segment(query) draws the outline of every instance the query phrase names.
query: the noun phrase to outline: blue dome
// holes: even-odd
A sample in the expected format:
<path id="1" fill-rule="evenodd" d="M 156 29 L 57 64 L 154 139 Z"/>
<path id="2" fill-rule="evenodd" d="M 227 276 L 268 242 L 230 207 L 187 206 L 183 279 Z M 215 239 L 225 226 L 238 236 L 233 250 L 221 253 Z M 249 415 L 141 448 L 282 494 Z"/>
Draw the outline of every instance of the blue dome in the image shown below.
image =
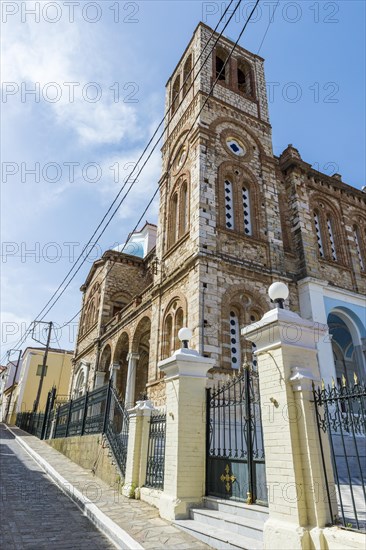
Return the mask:
<path id="1" fill-rule="evenodd" d="M 135 256 L 142 258 L 144 257 L 144 253 L 143 244 L 142 242 L 137 242 L 131 241 L 127 243 L 128 244 L 123 243 L 115 248 L 116 251 Z"/>

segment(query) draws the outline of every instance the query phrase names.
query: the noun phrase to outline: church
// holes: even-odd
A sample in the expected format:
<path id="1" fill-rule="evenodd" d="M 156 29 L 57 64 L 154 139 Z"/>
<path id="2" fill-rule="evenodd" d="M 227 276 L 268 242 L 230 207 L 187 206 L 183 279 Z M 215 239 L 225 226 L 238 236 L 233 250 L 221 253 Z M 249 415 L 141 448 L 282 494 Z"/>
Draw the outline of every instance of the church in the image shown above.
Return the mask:
<path id="1" fill-rule="evenodd" d="M 211 377 L 225 377 L 238 371 L 246 361 L 252 361 L 253 347 L 241 335 L 241 328 L 260 319 L 273 306 L 267 295 L 268 287 L 275 281 L 285 282 L 290 291 L 285 306 L 305 318 L 329 326 L 330 338 L 319 337 L 317 344 L 320 372 L 325 381 L 366 380 L 366 193 L 343 182 L 340 174 L 326 175 L 312 168 L 311 159 L 303 160 L 299 151 L 290 144 L 279 156 L 273 155 L 263 58 L 238 46 L 230 56 L 234 42 L 215 33 L 206 25 L 200 22 L 166 86 L 165 129 L 162 150 L 158 226 L 148 223 L 139 231 L 129 236 L 123 246 L 105 252 L 93 265 L 82 288 L 82 307 L 70 386 L 71 397 L 75 397 L 104 384 L 111 378 L 121 398 L 129 408 L 142 396 L 148 396 L 157 407 L 165 404 L 165 382 L 157 364 L 179 348 L 178 330 L 187 326 L 194 332 L 189 346 L 214 361 Z M 212 53 L 201 69 L 201 64 L 212 48 Z"/>

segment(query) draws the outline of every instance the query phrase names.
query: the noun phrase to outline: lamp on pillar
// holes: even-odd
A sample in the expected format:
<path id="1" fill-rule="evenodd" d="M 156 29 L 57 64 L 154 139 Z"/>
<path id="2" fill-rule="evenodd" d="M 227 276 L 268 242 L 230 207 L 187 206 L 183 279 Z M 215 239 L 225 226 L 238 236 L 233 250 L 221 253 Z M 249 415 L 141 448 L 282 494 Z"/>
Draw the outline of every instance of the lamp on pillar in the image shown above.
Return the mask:
<path id="1" fill-rule="evenodd" d="M 284 309 L 284 301 L 288 298 L 289 290 L 286 284 L 282 282 L 275 282 L 268 288 L 268 294 L 271 300 L 276 303 L 279 309 Z"/>
<path id="2" fill-rule="evenodd" d="M 191 330 L 191 329 L 184 327 L 179 330 L 178 335 L 179 340 L 181 341 L 184 349 L 188 349 L 189 348 L 188 344 L 193 334 Z"/>

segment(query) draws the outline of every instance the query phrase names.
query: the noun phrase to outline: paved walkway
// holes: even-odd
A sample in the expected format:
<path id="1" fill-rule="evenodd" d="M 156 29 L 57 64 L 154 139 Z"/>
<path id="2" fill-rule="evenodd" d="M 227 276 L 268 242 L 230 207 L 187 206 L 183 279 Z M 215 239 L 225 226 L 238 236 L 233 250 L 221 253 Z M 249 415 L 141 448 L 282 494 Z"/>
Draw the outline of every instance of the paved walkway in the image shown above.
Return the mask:
<path id="1" fill-rule="evenodd" d="M 89 515 L 92 507 L 102 516 L 97 516 L 97 523 L 105 522 L 106 517 L 109 528 L 121 534 L 126 540 L 125 544 L 115 544 L 121 548 L 156 550 L 166 549 L 183 550 L 208 550 L 212 548 L 190 536 L 159 517 L 158 510 L 142 501 L 127 499 L 101 480 L 37 438 L 15 427 L 10 427 L 20 443 L 2 426 L 1 435 L 8 438 L 3 441 L 3 453 L 10 453 L 7 469 L 2 476 L 2 481 L 5 485 L 10 478 L 13 483 L 13 491 L 20 479 L 19 470 L 26 480 L 25 485 L 32 488 L 33 500 L 40 490 L 42 497 L 37 500 L 32 520 L 26 521 L 26 510 L 33 507 L 29 500 L 25 506 L 19 507 L 19 503 L 9 504 L 12 494 L 2 504 L 6 510 L 9 506 L 12 514 L 7 523 L 6 532 L 7 539 L 0 544 L 1 548 L 50 548 L 52 542 L 53 547 L 59 549 L 68 548 L 93 550 L 100 548 L 111 548 L 110 543 L 101 535 L 81 512 L 49 479 L 44 472 L 20 446 L 23 442 L 29 446 L 31 454 L 35 453 L 39 456 L 44 468 L 49 472 L 53 469 L 69 483 L 71 493 L 82 493 L 92 504 L 83 512 Z M 76 533 L 72 523 L 73 519 L 79 526 L 84 524 L 92 539 L 87 539 L 83 531 Z M 29 530 L 35 534 L 40 532 L 35 544 L 30 539 Z M 15 538 L 18 530 L 23 533 L 23 539 Z M 43 535 L 37 527 L 37 522 L 42 524 Z M 28 545 L 19 545 L 28 536 Z M 3 527 L 6 520 L 6 515 L 1 514 Z M 43 503 L 43 495 L 47 495 L 45 507 Z M 25 463 L 27 472 L 21 471 Z M 70 517 L 61 514 L 68 511 Z M 22 509 L 21 513 L 17 514 L 17 508 Z M 18 545 L 11 546 L 12 540 Z M 53 532 L 46 535 L 50 528 Z"/>
<path id="2" fill-rule="evenodd" d="M 0 424 L 0 481 L 1 493 L 0 512 L 1 522 L 0 547 L 5 550 L 20 549 L 32 549 L 37 550 L 54 548 L 65 549 L 113 549 L 114 545 L 92 525 L 88 518 L 82 514 L 78 507 L 52 483 L 43 470 L 17 442 L 13 435 L 4 426 Z"/>

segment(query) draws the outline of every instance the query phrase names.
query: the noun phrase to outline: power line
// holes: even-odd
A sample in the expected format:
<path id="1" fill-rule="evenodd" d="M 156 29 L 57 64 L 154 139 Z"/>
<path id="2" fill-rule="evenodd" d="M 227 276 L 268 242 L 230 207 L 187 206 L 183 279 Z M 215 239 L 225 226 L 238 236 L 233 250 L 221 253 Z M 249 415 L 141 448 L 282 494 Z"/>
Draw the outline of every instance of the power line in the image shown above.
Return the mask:
<path id="1" fill-rule="evenodd" d="M 88 247 L 110 212 L 142 159 L 156 136 L 161 126 L 169 115 L 172 108 L 172 103 L 158 125 L 153 134 L 127 178 L 124 184 L 119 191 L 106 212 L 101 221 L 84 247 L 76 260 L 65 277 L 44 307 L 38 315 L 37 318 L 41 315 L 56 295 L 62 286 L 74 269 Z M 95 241 L 96 244 L 115 215 L 123 201 L 129 193 L 157 146 L 160 140 L 164 135 L 167 129 L 165 129 L 159 137 L 130 186 L 109 219 L 104 228 Z M 223 19 L 234 0 L 229 4 L 212 33 L 204 48 L 198 57 L 183 83 L 177 94 L 180 94 L 202 56 L 213 35 Z M 189 87 L 188 92 L 192 87 L 197 78 L 212 52 L 214 45 L 204 61 Z M 240 0 L 221 32 L 220 37 L 238 8 L 242 0 Z M 80 268 L 85 262 L 91 252 L 91 249 L 86 255 L 74 275 L 78 272 Z M 43 320 L 49 310 L 42 316 Z M 178 107 L 178 109 L 184 100 L 184 97 Z M 74 277 L 71 278 L 69 284 Z M 62 292 L 60 296 L 64 293 Z"/>
<path id="2" fill-rule="evenodd" d="M 184 144 L 190 134 L 203 110 L 210 98 L 215 87 L 217 83 L 220 79 L 222 73 L 224 72 L 229 61 L 238 44 L 238 43 L 244 32 L 260 0 L 257 0 L 255 5 L 241 31 L 237 39 L 227 57 L 221 69 L 217 75 L 215 80 L 212 85 L 211 88 L 206 97 L 188 132 L 185 135 L 184 142 L 183 140 L 182 145 Z M 134 229 L 133 232 L 136 230 L 141 220 L 144 216 L 147 210 L 153 201 L 158 191 L 158 188 L 154 194 L 148 205 L 141 216 Z M 168 170 L 168 175 L 171 167 L 173 165 L 180 151 L 180 147 L 171 161 Z M 72 322 L 75 318 L 83 309 L 82 307 L 69 321 L 64 324 L 61 328 L 63 328 Z M 106 273 L 100 282 L 98 288 L 103 283 L 110 272 L 114 265 L 113 263 L 112 265 Z M 127 242 L 123 245 L 122 252 L 127 244 Z"/>
<path id="3" fill-rule="evenodd" d="M 278 0 L 273 12 L 272 17 L 269 18 L 269 21 L 265 32 L 259 47 L 257 51 L 257 54 L 259 54 L 265 39 L 269 30 L 269 28 L 272 22 L 274 22 L 274 18 L 275 14 L 280 2 L 280 0 Z"/>
<path id="4" fill-rule="evenodd" d="M 118 211 L 121 205 L 137 180 L 157 146 L 160 140 L 168 129 L 166 127 L 163 131 L 138 172 L 128 189 L 115 208 L 105 226 L 97 237 L 96 242 L 98 241 L 107 228 Z M 227 27 L 239 6 L 242 0 L 239 1 L 228 20 L 212 47 L 210 51 L 192 82 L 187 92 L 191 89 L 194 83 L 211 54 L 226 27 Z M 71 282 L 82 267 L 91 251 L 91 249 L 76 270 L 71 278 L 59 294 L 55 300 L 43 315 L 42 320 L 54 306 L 66 290 Z M 73 270 L 92 238 L 95 236 L 97 229 L 79 256 L 69 273 Z M 62 282 L 57 290 L 37 317 L 38 318 L 52 300 L 62 285 Z M 124 188 L 125 184 L 121 189 L 112 203 L 108 211 L 109 212 Z M 171 105 L 158 127 L 159 128 L 164 120 L 169 115 L 172 105 Z M 191 70 L 180 89 L 183 89 L 184 85 L 192 72 Z M 215 31 L 213 31 L 203 51 L 205 50 Z M 135 169 L 134 167 L 126 182 L 126 184 Z M 184 101 L 184 97 L 178 106 L 178 109 Z M 122 250 L 122 252 L 127 244 L 126 242 Z M 157 129 L 154 134 L 154 137 L 156 135 Z M 136 225 L 133 232 L 137 229 Z M 66 276 L 63 282 L 68 278 Z M 227 10 L 230 6 L 229 3 Z M 203 52 L 202 51 L 200 57 L 201 57 Z"/>
<path id="5" fill-rule="evenodd" d="M 200 115 L 207 103 L 217 83 L 226 67 L 228 62 L 237 46 L 239 41 L 243 34 L 260 0 L 257 0 L 237 39 L 230 51 L 220 71 L 217 75 L 205 100 L 188 132 L 185 136 L 184 144 Z M 121 200 L 112 214 L 110 219 L 98 237 L 97 241 L 107 228 L 129 191 L 133 186 L 142 170 L 151 156 L 159 141 L 166 131 L 165 129 L 139 171 L 127 192 Z M 190 86 L 188 91 L 192 88 L 193 84 L 213 50 L 225 29 L 231 20 L 239 6 L 242 0 L 239 0 L 229 19 L 219 34 L 209 53 Z M 76 271 L 73 276 L 51 306 L 44 314 L 42 320 L 54 306 L 60 298 L 78 272 L 88 256 L 88 254 Z M 157 188 L 143 213 L 143 214 L 132 232 L 136 230 L 140 221 L 153 201 L 158 192 Z M 169 171 L 180 151 L 177 151 L 168 168 L 168 173 Z M 67 326 L 81 311 L 80 309 L 71 319 L 60 328 Z M 112 203 L 108 211 L 108 213 L 120 194 L 124 187 L 124 185 Z M 101 282 L 103 282 L 113 267 L 113 263 L 111 267 L 107 272 Z M 171 105 L 162 120 L 163 122 L 173 106 Z M 37 317 L 41 314 L 50 302 L 55 294 L 54 294 Z M 213 31 L 205 46 L 205 49 L 210 41 L 215 31 Z M 228 6 L 220 20 L 221 21 L 232 2 Z M 192 71 L 191 70 L 185 81 L 187 81 Z M 128 241 L 124 245 L 121 251 L 122 253 Z M 155 135 L 162 122 L 161 122 L 154 134 Z M 184 99 L 183 98 L 178 107 L 180 107 Z M 96 230 L 91 238 L 96 234 Z M 184 87 L 184 82 L 183 85 L 180 90 Z M 101 222 L 97 229 L 99 228 L 102 222 Z M 132 174 L 135 168 L 134 168 L 131 173 Z M 147 150 L 148 146 L 144 149 Z M 103 219 L 104 221 L 106 214 Z M 126 179 L 128 180 L 130 176 Z"/>
<path id="6" fill-rule="evenodd" d="M 55 305 L 72 281 L 92 251 L 90 250 L 78 268 L 54 302 L 43 315 L 42 314 L 47 307 L 56 295 L 64 283 L 75 268 L 80 259 L 111 210 L 134 172 L 138 164 L 145 154 L 156 135 L 159 129 L 165 120 L 169 115 L 172 108 L 172 103 L 163 117 L 128 177 L 95 230 L 87 243 L 84 247 L 74 264 L 51 297 L 35 319 L 36 320 L 42 315 L 40 320 L 43 320 L 47 314 Z M 156 148 L 161 138 L 166 133 L 167 127 L 159 137 L 152 150 L 130 186 L 97 239 L 97 243 L 108 226 L 118 210 L 120 206 L 137 180 L 147 162 Z M 201 58 L 222 20 L 225 16 L 234 0 L 231 0 L 221 17 L 211 35 L 186 78 L 177 94 L 179 94 L 192 74 L 194 69 Z M 218 41 L 234 15 L 242 0 L 239 0 L 228 20 L 219 34 L 209 53 L 204 61 L 196 75 L 191 82 L 187 92 L 192 88 L 194 83 L 211 54 Z M 21 345 L 25 340 L 32 329 L 33 322 L 31 323 L 17 344 L 17 346 Z M 184 97 L 177 107 L 179 108 L 184 101 Z"/>
<path id="7" fill-rule="evenodd" d="M 105 231 L 118 211 L 121 205 L 132 188 L 136 182 L 138 177 L 141 173 L 157 146 L 160 140 L 164 135 L 168 128 L 165 128 L 147 157 L 139 171 L 124 195 L 118 203 L 111 215 L 110 218 L 98 236 L 95 242 L 99 242 L 98 241 Z M 45 317 L 54 306 L 61 297 L 77 274 L 80 270 L 82 266 L 91 252 L 91 249 L 81 263 L 67 284 L 62 290 L 55 300 L 43 315 L 41 319 L 43 320 Z M 186 93 L 188 93 L 192 86 L 211 54 L 214 48 L 226 27 L 230 23 L 231 19 L 234 15 L 240 4 L 242 0 L 239 1 L 236 7 L 233 11 L 229 19 L 222 30 L 211 49 L 211 50 L 203 63 L 200 68 L 196 76 L 190 86 Z M 220 75 L 218 77 L 211 88 L 210 92 L 211 94 L 218 80 Z M 124 185 L 118 194 L 111 206 L 115 203 L 117 199 L 124 187 Z M 169 113 L 172 107 L 172 104 L 168 109 L 167 113 L 162 120 L 164 120 Z M 42 311 L 45 309 L 55 295 L 55 292 L 54 294 L 46 305 Z M 83 250 L 79 257 L 74 265 L 72 269 L 73 269 L 80 258 L 83 252 Z M 183 143 L 185 142 L 192 128 L 190 130 L 186 135 Z M 173 164 L 179 152 L 177 151 L 175 156 L 172 161 Z M 182 105 L 184 98 L 182 100 L 178 105 L 177 109 Z M 121 251 L 122 253 L 127 243 L 127 241 Z M 137 224 L 133 230 L 133 231 L 134 232 L 137 228 Z M 213 33 L 212 32 L 209 40 L 211 40 Z M 126 184 L 129 179 L 130 175 L 126 180 Z M 96 232 L 95 232 L 91 238 L 93 238 Z M 131 173 L 132 175 L 134 168 Z M 195 124 L 196 119 L 193 124 Z M 59 288 L 62 286 L 60 284 Z M 225 64 L 223 68 L 225 68 Z M 110 206 L 109 212 L 111 208 Z M 98 227 L 100 227 L 100 223 Z M 85 252 L 85 246 L 84 249 Z"/>

